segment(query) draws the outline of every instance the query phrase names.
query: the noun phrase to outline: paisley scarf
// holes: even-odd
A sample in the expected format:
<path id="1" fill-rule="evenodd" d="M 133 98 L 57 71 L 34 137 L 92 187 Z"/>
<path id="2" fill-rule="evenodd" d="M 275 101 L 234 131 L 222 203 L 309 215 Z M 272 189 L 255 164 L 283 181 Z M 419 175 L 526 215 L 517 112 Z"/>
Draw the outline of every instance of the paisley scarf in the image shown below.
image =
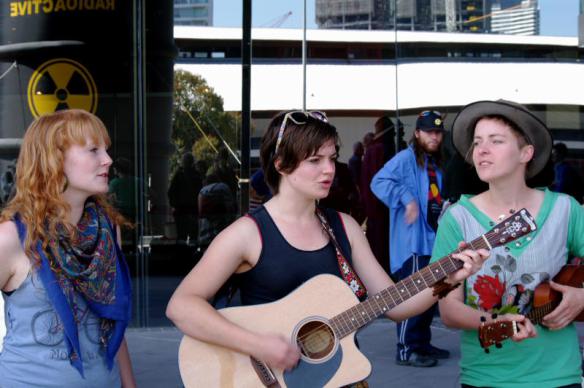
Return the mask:
<path id="1" fill-rule="evenodd" d="M 78 229 L 77 237 L 72 241 L 66 237 L 61 228 L 58 240 L 52 238 L 48 243 L 48 248 L 46 252 L 42 249 L 41 241 L 37 242 L 36 251 L 40 258 L 39 276 L 47 292 L 49 299 L 64 325 L 64 332 L 71 364 L 83 375 L 83 363 L 79 340 L 78 325 L 82 318 L 77 301 L 82 298 L 90 310 L 100 318 L 100 342 L 104 349 L 107 367 L 111 370 L 118 350 L 124 338 L 124 334 L 131 317 L 131 286 L 128 268 L 117 242 L 115 230 L 104 210 L 92 200 L 87 200 L 81 219 L 77 225 Z"/>

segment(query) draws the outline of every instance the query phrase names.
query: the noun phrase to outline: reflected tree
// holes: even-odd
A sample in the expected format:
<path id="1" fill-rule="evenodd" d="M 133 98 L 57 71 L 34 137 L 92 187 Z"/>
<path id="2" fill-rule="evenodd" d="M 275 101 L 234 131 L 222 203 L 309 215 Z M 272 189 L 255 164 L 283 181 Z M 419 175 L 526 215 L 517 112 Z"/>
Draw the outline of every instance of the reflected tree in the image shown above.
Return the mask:
<path id="1" fill-rule="evenodd" d="M 173 127 L 171 139 L 175 149 L 170 161 L 171 177 L 176 170 L 179 164 L 181 156 L 185 151 L 190 150 L 194 153 L 196 159 L 204 161 L 210 167 L 222 148 L 233 150 L 237 149 L 239 129 L 241 119 L 239 113 L 225 112 L 223 108 L 223 99 L 207 83 L 201 76 L 182 70 L 176 70 L 174 74 L 174 91 L 172 123 Z"/>

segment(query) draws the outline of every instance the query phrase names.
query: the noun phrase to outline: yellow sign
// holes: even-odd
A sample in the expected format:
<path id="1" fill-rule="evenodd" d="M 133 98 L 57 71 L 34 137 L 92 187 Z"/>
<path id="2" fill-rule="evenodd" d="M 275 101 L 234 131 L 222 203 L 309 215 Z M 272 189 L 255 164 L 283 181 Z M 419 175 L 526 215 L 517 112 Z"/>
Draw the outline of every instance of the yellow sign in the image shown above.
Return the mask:
<path id="1" fill-rule="evenodd" d="M 34 15 L 39 14 L 48 14 L 58 12 L 95 11 L 103 10 L 107 11 L 111 11 L 115 10 L 115 0 L 24 0 L 9 3 L 10 17 L 17 17 Z"/>
<path id="2" fill-rule="evenodd" d="M 48 113 L 63 109 L 76 108 L 85 110 L 92 113 L 96 112 L 98 96 L 96 84 L 87 69 L 78 62 L 65 58 L 59 58 L 50 60 L 42 64 L 31 76 L 28 86 L 28 99 L 30 110 L 35 118 Z"/>

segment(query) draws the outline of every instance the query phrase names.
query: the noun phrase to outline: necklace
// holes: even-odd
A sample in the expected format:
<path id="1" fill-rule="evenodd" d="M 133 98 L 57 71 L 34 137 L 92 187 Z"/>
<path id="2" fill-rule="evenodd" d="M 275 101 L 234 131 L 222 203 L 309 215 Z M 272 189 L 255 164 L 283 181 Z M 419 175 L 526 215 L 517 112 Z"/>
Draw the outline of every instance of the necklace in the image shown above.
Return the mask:
<path id="1" fill-rule="evenodd" d="M 498 220 L 500 221 L 504 220 L 507 216 L 507 214 L 506 214 L 502 213 L 504 214 L 499 215 Z M 509 214 L 511 214 L 511 215 L 515 213 L 517 211 L 514 209 L 509 209 Z"/>
<path id="2" fill-rule="evenodd" d="M 502 214 L 501 214 L 497 217 L 497 221 L 501 221 L 505 219 L 508 215 L 504 213 Z M 510 210 L 509 208 L 509 214 L 513 215 L 516 211 L 516 210 L 511 208 Z M 489 222 L 490 226 L 494 226 L 496 224 L 492 221 Z"/>

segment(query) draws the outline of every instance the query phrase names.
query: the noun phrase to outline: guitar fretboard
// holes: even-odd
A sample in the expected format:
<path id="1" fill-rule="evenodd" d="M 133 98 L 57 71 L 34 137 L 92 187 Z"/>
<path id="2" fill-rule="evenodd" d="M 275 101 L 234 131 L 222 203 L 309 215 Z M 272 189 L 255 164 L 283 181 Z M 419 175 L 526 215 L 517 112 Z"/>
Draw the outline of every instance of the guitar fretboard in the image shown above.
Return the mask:
<path id="1" fill-rule="evenodd" d="M 330 322 L 337 335 L 342 338 L 363 326 L 427 288 L 432 286 L 463 266 L 463 262 L 451 256 L 461 250 L 457 249 L 456 251 L 427 266 L 414 274 L 370 297 L 365 301 L 358 304 L 332 318 Z M 487 233 L 467 244 L 472 249 L 489 249 L 501 243 Z"/>
<path id="2" fill-rule="evenodd" d="M 387 312 L 420 292 L 434 285 L 462 267 L 464 262 L 453 258 L 452 254 L 458 253 L 462 250 L 458 249 L 452 253 L 429 265 L 418 272 L 370 297 L 365 301 L 358 304 L 330 319 L 330 323 L 339 338 L 342 338 Z M 537 229 L 537 227 L 533 218 L 526 209 L 522 209 L 517 212 L 494 227 L 490 231 L 466 244 L 468 248 L 475 250 L 482 249 L 491 249 L 505 244 Z"/>

